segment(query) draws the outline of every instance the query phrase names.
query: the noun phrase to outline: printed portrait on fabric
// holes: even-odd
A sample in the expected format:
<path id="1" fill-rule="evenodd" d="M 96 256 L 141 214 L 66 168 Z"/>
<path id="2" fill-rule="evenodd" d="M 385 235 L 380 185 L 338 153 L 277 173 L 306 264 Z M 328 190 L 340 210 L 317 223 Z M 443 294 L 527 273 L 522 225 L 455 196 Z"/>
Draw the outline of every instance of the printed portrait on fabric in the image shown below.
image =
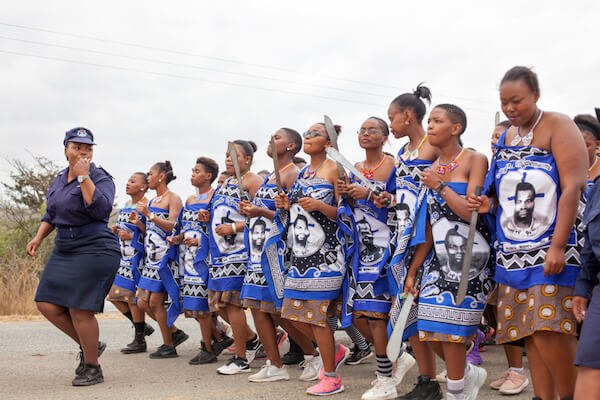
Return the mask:
<path id="1" fill-rule="evenodd" d="M 267 226 L 267 220 L 261 217 L 256 217 L 251 219 L 250 224 L 249 237 L 250 247 L 251 263 L 260 263 L 261 257 L 270 227 Z"/>
<path id="2" fill-rule="evenodd" d="M 528 170 L 525 176 L 522 172 L 512 171 L 503 176 L 499 188 L 499 201 L 503 211 L 500 222 L 501 227 L 505 237 L 510 240 L 518 241 L 535 240 L 548 230 L 555 218 L 557 199 L 554 181 L 544 172 L 537 170 Z"/>
<path id="3" fill-rule="evenodd" d="M 359 238 L 359 248 L 360 260 L 362 265 L 371 265 L 378 264 L 383 257 L 390 240 L 389 230 L 386 224 L 380 221 L 370 214 L 357 207 L 355 213 L 356 228 Z"/>
<path id="4" fill-rule="evenodd" d="M 395 209 L 398 222 L 398 232 L 403 235 L 405 228 L 411 224 L 411 210 L 414 210 L 416 206 L 416 196 L 411 192 L 407 190 L 401 189 L 397 191 L 397 204 Z"/>
<path id="5" fill-rule="evenodd" d="M 168 246 L 165 240 L 157 233 L 149 229 L 146 234 L 145 243 L 145 247 L 149 262 L 153 264 L 161 261 L 167 250 Z"/>
<path id="6" fill-rule="evenodd" d="M 450 221 L 446 218 L 440 218 L 432 227 L 433 235 L 435 242 L 435 250 L 440 266 L 440 271 L 446 281 L 453 282 L 459 282 L 462 274 L 462 268 L 467 249 L 467 239 L 470 225 L 455 221 Z M 471 265 L 469 271 L 469 280 L 477 276 L 487 263 L 490 255 L 490 247 L 484 237 L 476 230 L 472 253 Z"/>
<path id="7" fill-rule="evenodd" d="M 132 258 L 135 254 L 135 249 L 132 245 L 132 240 L 121 240 L 119 237 L 121 253 L 122 258 L 127 259 Z M 119 213 L 118 218 L 117 224 L 119 229 L 124 230 L 129 234 L 133 234 L 133 230 L 126 225 L 129 221 L 130 212 L 123 212 L 123 211 Z"/>
<path id="8" fill-rule="evenodd" d="M 312 216 L 301 208 L 298 204 L 294 204 L 290 207 L 291 215 L 291 226 L 287 234 L 292 235 L 293 245 L 293 252 L 298 257 L 307 257 L 312 255 L 319 251 L 323 245 L 325 240 L 325 234 L 322 228 Z"/>
<path id="9" fill-rule="evenodd" d="M 196 268 L 195 270 L 194 263 L 195 257 L 197 253 L 198 246 L 180 246 L 185 249 L 182 253 L 180 257 L 180 261 L 183 265 L 186 273 L 190 275 L 197 275 Z M 184 233 L 184 238 L 189 238 L 200 239 L 200 233 L 193 231 L 188 231 Z"/>
<path id="10" fill-rule="evenodd" d="M 239 234 L 233 234 L 225 236 L 218 235 L 215 230 L 218 225 L 225 224 L 231 225 L 230 224 L 242 221 L 239 216 L 235 219 L 231 218 L 235 215 L 236 210 L 228 206 L 215 207 L 214 211 L 212 227 L 212 232 L 214 240 L 218 247 L 221 253 L 235 253 L 244 249 L 244 242 L 243 235 Z"/>

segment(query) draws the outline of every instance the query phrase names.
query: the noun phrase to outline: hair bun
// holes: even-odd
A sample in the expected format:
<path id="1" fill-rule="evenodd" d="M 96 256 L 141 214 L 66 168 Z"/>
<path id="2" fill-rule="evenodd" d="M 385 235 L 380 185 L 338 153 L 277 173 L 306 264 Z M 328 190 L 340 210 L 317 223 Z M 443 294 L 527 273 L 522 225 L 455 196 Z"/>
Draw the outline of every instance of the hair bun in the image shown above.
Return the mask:
<path id="1" fill-rule="evenodd" d="M 429 88 L 423 85 L 424 82 L 419 83 L 416 88 L 413 92 L 414 95 L 419 98 L 422 98 L 428 101 L 429 105 L 431 102 L 431 92 Z"/>
<path id="2" fill-rule="evenodd" d="M 340 134 L 342 130 L 342 126 L 337 124 L 334 124 L 334 128 L 336 132 L 339 135 Z"/>
<path id="3" fill-rule="evenodd" d="M 170 161 L 169 160 L 165 160 L 165 165 L 170 168 L 172 169 L 172 165 Z"/>
<path id="4" fill-rule="evenodd" d="M 253 151 L 254 154 L 256 152 L 258 148 L 255 142 L 250 140 L 246 142 L 248 142 L 248 143 L 251 147 Z"/>

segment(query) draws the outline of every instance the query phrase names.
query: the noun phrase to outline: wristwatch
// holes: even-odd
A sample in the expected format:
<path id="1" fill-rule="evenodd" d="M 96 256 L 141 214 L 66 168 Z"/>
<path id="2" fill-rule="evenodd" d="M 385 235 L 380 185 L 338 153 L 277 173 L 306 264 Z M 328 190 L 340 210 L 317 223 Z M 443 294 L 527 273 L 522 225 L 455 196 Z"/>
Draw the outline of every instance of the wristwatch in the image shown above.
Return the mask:
<path id="1" fill-rule="evenodd" d="M 435 190 L 439 195 L 441 191 L 446 187 L 447 187 L 447 184 L 444 182 L 440 181 L 440 183 L 439 185 Z"/>
<path id="2" fill-rule="evenodd" d="M 80 183 L 82 183 L 84 180 L 89 179 L 89 175 L 80 175 L 82 176 L 77 176 L 77 181 Z"/>
<path id="3" fill-rule="evenodd" d="M 149 221 L 153 222 L 154 219 L 156 215 L 152 212 L 151 212 L 148 217 Z"/>

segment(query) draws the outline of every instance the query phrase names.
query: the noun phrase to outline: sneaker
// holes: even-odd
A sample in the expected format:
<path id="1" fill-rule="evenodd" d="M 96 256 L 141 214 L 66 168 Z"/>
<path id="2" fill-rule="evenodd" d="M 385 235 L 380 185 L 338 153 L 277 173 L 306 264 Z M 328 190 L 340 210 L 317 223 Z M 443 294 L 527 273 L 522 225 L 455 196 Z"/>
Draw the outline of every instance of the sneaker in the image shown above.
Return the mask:
<path id="1" fill-rule="evenodd" d="M 233 375 L 241 373 L 247 373 L 252 372 L 248 362 L 237 356 L 233 356 L 226 364 L 222 366 L 217 369 L 217 373 L 224 375 Z"/>
<path id="2" fill-rule="evenodd" d="M 279 350 L 283 344 L 288 337 L 288 335 L 286 331 L 280 328 L 277 328 L 276 331 L 276 342 Z"/>
<path id="3" fill-rule="evenodd" d="M 255 356 L 255 360 L 265 360 L 268 358 L 265 349 L 264 351 L 264 347 L 261 347 L 257 352 Z"/>
<path id="4" fill-rule="evenodd" d="M 443 371 L 436 375 L 436 380 L 441 383 L 446 383 L 447 381 L 447 370 L 443 370 Z"/>
<path id="5" fill-rule="evenodd" d="M 475 339 L 472 348 L 468 353 L 466 357 L 466 361 L 474 365 L 480 365 L 482 362 L 479 345 L 484 341 L 485 335 L 481 330 L 477 330 L 476 338 Z"/>
<path id="6" fill-rule="evenodd" d="M 157 350 L 149 355 L 149 358 L 153 359 L 157 359 L 172 358 L 178 357 L 178 355 L 174 346 L 173 347 L 163 344 L 157 348 Z"/>
<path id="7" fill-rule="evenodd" d="M 201 342 L 201 351 L 193 358 L 188 362 L 191 365 L 198 365 L 212 363 L 217 362 L 217 355 L 213 352 L 207 350 L 204 342 Z"/>
<path id="8" fill-rule="evenodd" d="M 132 354 L 146 352 L 147 350 L 147 344 L 143 334 L 136 336 L 132 342 L 128 343 L 125 347 L 120 350 L 123 354 Z"/>
<path id="9" fill-rule="evenodd" d="M 476 400 L 479 390 L 484 383 L 487 377 L 487 373 L 485 369 L 476 366 L 469 363 L 467 365 L 466 372 L 464 378 L 465 385 L 464 390 L 464 396 L 465 400 Z"/>
<path id="10" fill-rule="evenodd" d="M 75 371 L 76 375 L 80 375 L 83 372 L 84 368 L 84 362 L 83 351 L 80 346 L 80 351 L 77 356 L 77 360 L 79 360 L 79 363 Z M 98 344 L 98 356 L 96 357 L 100 357 L 106 348 L 106 343 L 104 342 L 99 341 Z"/>
<path id="11" fill-rule="evenodd" d="M 270 364 L 272 363 L 268 359 L 266 363 L 259 372 L 248 377 L 249 382 L 271 382 L 290 379 L 289 374 L 285 365 L 280 368 Z"/>
<path id="12" fill-rule="evenodd" d="M 350 350 L 342 344 L 338 344 L 338 349 L 335 353 L 335 370 L 337 371 L 340 365 L 346 361 L 350 355 Z"/>
<path id="13" fill-rule="evenodd" d="M 400 400 L 441 400 L 443 397 L 443 393 L 439 382 L 432 380 L 427 376 L 419 376 L 416 384 L 413 390 L 405 395 L 401 396 L 396 399 Z"/>
<path id="14" fill-rule="evenodd" d="M 286 365 L 293 365 L 302 363 L 304 360 L 304 356 L 302 352 L 299 352 L 290 350 L 290 351 L 284 354 L 281 358 L 283 364 Z"/>
<path id="15" fill-rule="evenodd" d="M 396 385 L 395 381 L 393 377 L 387 377 L 378 375 L 376 380 L 374 380 L 372 384 L 373 386 L 361 396 L 361 400 L 378 400 L 395 399 L 397 396 Z"/>
<path id="16" fill-rule="evenodd" d="M 149 336 L 153 334 L 155 330 L 152 326 L 147 323 L 145 323 L 144 332 L 144 336 Z"/>
<path id="17" fill-rule="evenodd" d="M 509 370 L 505 380 L 499 388 L 499 392 L 502 394 L 512 395 L 521 393 L 524 389 L 530 382 L 525 374 L 521 374 L 513 370 Z"/>
<path id="18" fill-rule="evenodd" d="M 227 347 L 231 346 L 234 342 L 233 338 L 230 337 L 224 334 L 222 336 L 222 340 L 220 341 L 214 340 L 211 347 L 212 347 L 212 352 L 216 355 L 214 356 L 219 356 Z"/>
<path id="19" fill-rule="evenodd" d="M 465 397 L 464 393 L 458 393 L 454 394 L 454 393 L 447 392 L 446 397 L 447 400 L 464 400 L 468 398 L 466 397 Z"/>
<path id="20" fill-rule="evenodd" d="M 345 362 L 346 365 L 357 365 L 369 358 L 373 356 L 373 353 L 369 347 L 367 349 L 363 350 L 359 349 L 356 345 L 353 351 L 349 357 Z"/>
<path id="21" fill-rule="evenodd" d="M 188 339 L 189 339 L 189 335 L 188 335 L 183 331 L 181 329 L 177 329 L 172 335 L 173 347 L 177 347 Z"/>
<path id="22" fill-rule="evenodd" d="M 412 356 L 407 352 L 403 352 L 397 360 L 396 364 L 396 368 L 393 374 L 393 378 L 395 382 L 395 385 L 399 385 L 402 382 L 405 375 L 416 363 L 416 361 L 413 356 Z"/>
<path id="23" fill-rule="evenodd" d="M 313 355 L 306 356 L 305 354 L 304 361 L 300 364 L 304 369 L 302 373 L 299 378 L 302 381 L 310 381 L 318 379 L 322 368 L 322 360 L 320 355 L 312 356 Z"/>
<path id="24" fill-rule="evenodd" d="M 331 377 L 323 376 L 317 384 L 307 389 L 306 392 L 308 394 L 322 396 L 330 395 L 342 392 L 344 388 L 339 374 L 336 374 L 336 377 Z"/>
<path id="25" fill-rule="evenodd" d="M 490 383 L 490 387 L 495 390 L 499 390 L 502 385 L 505 381 L 508 375 L 509 371 L 510 370 L 506 370 L 500 378 Z"/>
<path id="26" fill-rule="evenodd" d="M 258 335 L 256 335 L 254 339 L 252 339 L 246 343 L 246 356 L 248 364 L 249 364 L 256 358 L 256 354 L 261 350 L 263 349 L 262 343 L 260 341 L 258 337 Z"/>
<path id="27" fill-rule="evenodd" d="M 81 373 L 76 375 L 76 376 L 72 381 L 72 386 L 89 386 L 104 382 L 102 371 L 100 365 L 94 366 L 90 364 L 84 363 L 84 367 L 81 372 Z"/>

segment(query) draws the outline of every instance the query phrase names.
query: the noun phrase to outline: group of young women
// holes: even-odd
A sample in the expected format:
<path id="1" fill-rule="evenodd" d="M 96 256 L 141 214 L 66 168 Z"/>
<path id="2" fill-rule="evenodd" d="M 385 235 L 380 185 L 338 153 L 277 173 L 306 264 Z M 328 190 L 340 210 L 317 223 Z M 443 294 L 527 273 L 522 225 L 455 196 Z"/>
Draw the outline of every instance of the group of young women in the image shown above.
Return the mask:
<path id="1" fill-rule="evenodd" d="M 486 370 L 465 361 L 492 292 L 497 306 L 497 342 L 526 348 L 536 399 L 573 398 L 576 380 L 577 321 L 572 314 L 573 288 L 579 269 L 584 227 L 581 220 L 588 187 L 600 172 L 596 154 L 600 127 L 594 117 L 580 116 L 574 121 L 562 114 L 540 110 L 536 105 L 540 92 L 536 74 L 526 67 L 514 67 L 504 74 L 500 87 L 501 109 L 508 119 L 494 138 L 491 166 L 484 154 L 463 146 L 461 138 L 468 120 L 460 106 L 439 103 L 429 111 L 426 131 L 422 125 L 432 93 L 423 85 L 394 99 L 387 110 L 389 123 L 378 117 L 368 117 L 357 131 L 358 145 L 365 150 L 365 159 L 355 164 L 370 186 L 351 173 L 341 176 L 337 163 L 326 156 L 332 140 L 324 123 L 312 124 L 303 135 L 287 127 L 275 131 L 267 155 L 277 152 L 279 185 L 274 172 L 263 179 L 250 171 L 256 144 L 242 140 L 234 141 L 242 181 L 238 181 L 229 151 L 224 159 L 229 178 L 214 188 L 220 169 L 215 161 L 201 156 L 193 165 L 191 183 L 195 190 L 184 202 L 167 187 L 175 177 L 169 161 L 156 163 L 147 174 L 134 172 L 126 186 L 132 202 L 120 211 L 115 231 L 121 242 L 121 263 L 108 298 L 133 322 L 136 338 L 121 351 L 131 353 L 146 351 L 145 337 L 154 331 L 144 320 L 145 314 L 157 321 L 164 342 L 149 358 L 177 357 L 176 347 L 189 337 L 174 325 L 179 314 L 198 320 L 202 334 L 201 351 L 190 364 L 212 363 L 224 349 L 233 345 L 236 354 L 216 372 L 227 375 L 250 372 L 250 364 L 262 345 L 267 356 L 266 365 L 247 379 L 256 383 L 291 379 L 277 348 L 277 326 L 283 328 L 305 353 L 301 381 L 317 381 L 306 393 L 325 396 L 345 390 L 337 368 L 348 358 L 349 350 L 334 340 L 336 325 L 356 328 L 375 348 L 377 377 L 362 399 L 389 399 L 398 397 L 396 387 L 416 361 L 420 373 L 415 389 L 400 399 L 441 399 L 443 394 L 436 376 L 436 355 L 446 363 L 447 399 L 475 399 L 487 376 Z M 415 356 L 402 351 L 395 368 L 386 354 L 389 334 L 408 293 L 415 295 L 404 333 Z M 382 151 L 391 134 L 397 139 L 408 138 L 396 158 Z M 470 257 L 465 300 L 457 300 L 465 256 Z M 311 159 L 301 170 L 292 161 L 301 149 Z M 220 326 L 218 315 L 232 327 L 232 339 Z M 256 332 L 247 325 L 245 309 L 251 310 Z M 473 213 L 478 214 L 472 239 L 469 233 Z M 145 196 L 149 188 L 157 193 L 149 202 Z M 510 378 L 507 372 L 495 388 Z M 475 194 L 480 185 L 484 194 Z"/>

